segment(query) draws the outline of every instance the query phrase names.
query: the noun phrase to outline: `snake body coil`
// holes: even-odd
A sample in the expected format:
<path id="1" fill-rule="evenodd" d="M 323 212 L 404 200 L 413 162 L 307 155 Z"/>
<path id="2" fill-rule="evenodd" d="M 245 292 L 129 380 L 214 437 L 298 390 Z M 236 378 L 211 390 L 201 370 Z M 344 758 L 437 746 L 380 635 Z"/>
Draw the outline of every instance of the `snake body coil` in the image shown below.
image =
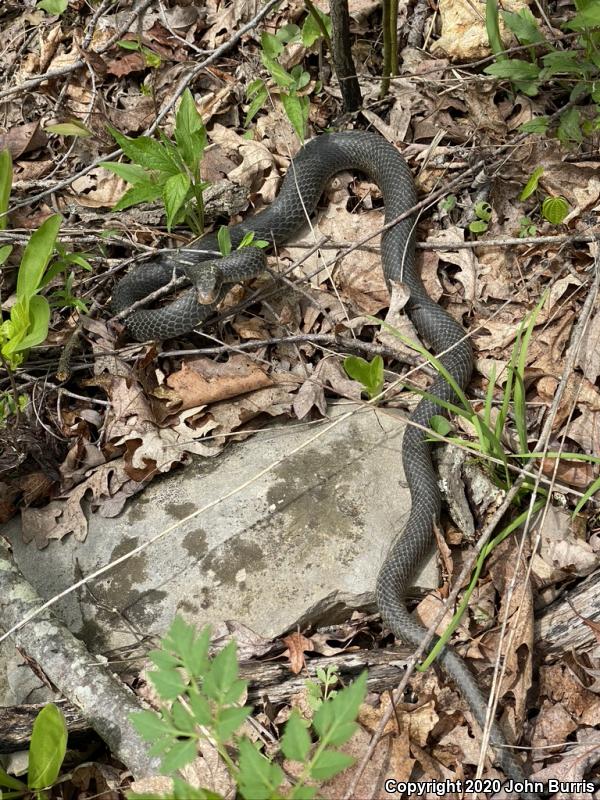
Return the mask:
<path id="1" fill-rule="evenodd" d="M 345 132 L 320 136 L 306 144 L 292 162 L 277 198 L 268 209 L 229 229 L 234 248 L 249 231 L 280 246 L 305 223 L 306 216 L 314 211 L 327 182 L 341 170 L 354 169 L 366 174 L 380 187 L 385 203 L 385 221 L 390 222 L 410 209 L 416 204 L 416 193 L 410 169 L 396 149 L 375 133 Z M 404 433 L 402 458 L 412 502 L 409 519 L 405 529 L 395 542 L 379 573 L 376 589 L 377 603 L 385 622 L 396 637 L 416 648 L 427 632 L 406 609 L 405 596 L 418 569 L 432 544 L 433 528 L 440 516 L 441 498 L 426 432 L 410 424 Z M 414 218 L 406 218 L 383 233 L 381 244 L 383 268 L 387 282 L 402 281 L 410 291 L 407 312 L 419 333 L 436 353 L 445 351 L 440 361 L 461 387 L 466 387 L 471 377 L 473 358 L 470 345 L 461 326 L 428 296 L 416 270 L 415 253 Z M 213 306 L 199 306 L 192 290 L 171 305 L 161 309 L 135 312 L 126 322 L 131 332 L 138 339 L 163 338 L 187 332 L 211 313 Z M 122 280 L 115 291 L 114 308 L 117 313 L 169 281 L 183 259 L 176 253 L 130 273 Z M 486 714 L 486 703 L 472 674 L 459 656 L 446 646 L 438 662 L 460 689 L 479 725 L 483 726 Z M 490 742 L 495 749 L 497 763 L 508 777 L 523 781 L 522 767 L 507 748 L 501 730 L 494 723 Z M 427 428 L 433 415 L 440 413 L 440 408 L 433 400 L 423 399 L 411 415 L 411 421 Z M 443 376 L 438 376 L 428 392 L 453 404 L 458 399 Z M 208 251 L 218 251 L 215 235 L 208 235 L 195 246 Z M 202 261 L 210 256 L 186 250 L 186 260 Z M 224 279 L 230 283 L 246 277 L 243 267 Z"/>

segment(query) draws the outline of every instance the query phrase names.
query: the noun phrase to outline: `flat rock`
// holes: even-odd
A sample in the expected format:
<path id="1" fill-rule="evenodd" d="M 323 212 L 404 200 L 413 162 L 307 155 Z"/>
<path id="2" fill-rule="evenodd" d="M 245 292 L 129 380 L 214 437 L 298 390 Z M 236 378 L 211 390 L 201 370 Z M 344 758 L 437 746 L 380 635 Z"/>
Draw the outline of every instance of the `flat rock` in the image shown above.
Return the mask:
<path id="1" fill-rule="evenodd" d="M 55 613 L 96 652 L 106 652 L 135 643 L 135 635 L 162 635 L 177 612 L 201 628 L 205 623 L 237 620 L 268 639 L 308 622 L 335 621 L 350 608 L 373 607 L 376 575 L 393 539 L 405 523 L 411 502 L 401 466 L 402 421 L 385 410 L 337 403 L 329 408 L 336 425 L 276 424 L 231 447 L 216 459 L 198 460 L 190 467 L 155 481 L 141 494 L 131 499 L 118 519 L 90 516 L 88 538 L 81 544 L 72 537 L 50 543 L 43 552 L 22 542 L 19 521 L 5 527 L 18 566 L 44 599 L 54 596 L 80 579 L 153 538 L 157 533 L 172 527 L 167 534 L 90 584 L 91 594 L 85 589 L 70 593 L 54 606 Z M 437 585 L 436 574 L 430 570 L 416 582 L 420 585 Z M 350 409 L 356 413 L 340 421 Z M 188 520 L 200 508 L 205 510 Z"/>

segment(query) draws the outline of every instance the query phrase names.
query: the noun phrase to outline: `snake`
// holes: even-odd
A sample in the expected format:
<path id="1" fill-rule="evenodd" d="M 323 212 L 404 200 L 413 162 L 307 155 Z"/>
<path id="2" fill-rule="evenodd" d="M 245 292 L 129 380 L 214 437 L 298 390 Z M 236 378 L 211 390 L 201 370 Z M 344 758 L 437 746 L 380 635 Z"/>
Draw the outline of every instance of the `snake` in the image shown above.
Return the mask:
<path id="1" fill-rule="evenodd" d="M 377 133 L 360 130 L 321 134 L 303 145 L 291 162 L 279 192 L 270 206 L 228 229 L 234 251 L 222 261 L 214 256 L 219 252 L 217 236 L 209 233 L 184 252 L 176 250 L 130 272 L 116 287 L 113 298 L 113 311 L 120 313 L 139 300 L 163 286 L 175 276 L 186 276 L 195 285 L 171 304 L 157 309 L 135 310 L 125 321 L 132 336 L 139 340 L 168 338 L 189 332 L 212 314 L 227 285 L 253 276 L 264 269 L 264 254 L 255 246 L 235 250 L 248 233 L 279 247 L 302 227 L 309 215 L 313 213 L 328 182 L 340 171 L 358 170 L 378 185 L 384 200 L 386 225 L 401 217 L 397 223 L 384 229 L 381 239 L 382 266 L 388 288 L 400 281 L 410 293 L 405 309 L 418 333 L 439 356 L 441 364 L 463 390 L 469 383 L 473 368 L 473 352 L 463 327 L 427 294 L 417 268 L 415 248 L 416 219 L 413 210 L 418 200 L 411 170 L 397 148 Z M 442 501 L 427 431 L 432 417 L 443 412 L 433 397 L 454 404 L 458 400 L 449 382 L 440 372 L 428 390 L 429 398 L 422 398 L 410 415 L 402 442 L 402 462 L 411 498 L 411 507 L 405 528 L 395 540 L 380 569 L 376 583 L 376 601 L 383 620 L 396 638 L 417 649 L 428 632 L 407 609 L 406 597 L 412 581 L 434 542 L 434 528 L 440 520 Z M 436 662 L 457 686 L 481 729 L 485 723 L 487 704 L 472 671 L 455 651 L 446 644 Z M 509 779 L 525 781 L 522 765 L 509 749 L 500 727 L 493 721 L 490 739 L 496 763 Z"/>

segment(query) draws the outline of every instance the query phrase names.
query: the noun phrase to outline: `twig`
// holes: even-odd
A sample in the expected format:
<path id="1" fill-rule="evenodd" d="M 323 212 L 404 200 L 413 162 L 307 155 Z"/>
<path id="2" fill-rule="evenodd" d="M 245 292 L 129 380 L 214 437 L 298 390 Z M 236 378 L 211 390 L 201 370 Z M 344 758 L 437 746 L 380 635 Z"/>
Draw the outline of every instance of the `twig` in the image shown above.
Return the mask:
<path id="1" fill-rule="evenodd" d="M 250 350 L 282 344 L 295 343 L 303 343 L 341 347 L 348 350 L 365 352 L 370 355 L 380 355 L 414 366 L 418 366 L 422 363 L 420 357 L 409 353 L 401 353 L 388 347 L 332 334 L 300 334 L 281 337 L 277 337 L 266 340 L 252 340 L 231 346 L 226 344 L 221 346 L 189 350 L 178 350 L 162 351 L 158 353 L 157 357 L 183 357 L 195 355 L 215 355 L 231 351 L 233 346 L 237 350 Z"/>

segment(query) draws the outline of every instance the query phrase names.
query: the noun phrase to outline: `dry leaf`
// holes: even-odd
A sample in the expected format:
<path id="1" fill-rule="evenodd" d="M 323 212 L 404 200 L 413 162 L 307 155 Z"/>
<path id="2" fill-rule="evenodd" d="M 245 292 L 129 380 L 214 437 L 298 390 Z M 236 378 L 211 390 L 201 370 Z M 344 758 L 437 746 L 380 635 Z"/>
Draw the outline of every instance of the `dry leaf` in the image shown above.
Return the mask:
<path id="1" fill-rule="evenodd" d="M 218 362 L 208 358 L 197 358 L 183 362 L 180 370 L 167 377 L 167 385 L 178 393 L 181 403 L 181 408 L 186 409 L 208 404 L 245 394 L 272 385 L 272 380 L 256 362 L 242 354 L 232 354 L 226 362 Z"/>

